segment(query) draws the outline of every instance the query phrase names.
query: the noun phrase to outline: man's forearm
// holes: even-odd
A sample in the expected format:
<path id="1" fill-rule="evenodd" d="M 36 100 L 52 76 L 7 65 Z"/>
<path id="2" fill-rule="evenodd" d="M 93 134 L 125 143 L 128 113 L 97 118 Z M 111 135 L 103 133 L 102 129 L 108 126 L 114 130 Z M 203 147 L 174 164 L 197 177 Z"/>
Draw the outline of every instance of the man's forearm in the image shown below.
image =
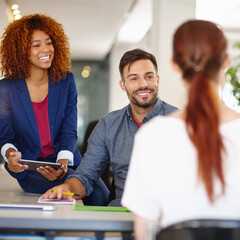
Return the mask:
<path id="1" fill-rule="evenodd" d="M 84 186 L 80 180 L 74 177 L 70 178 L 63 184 L 69 185 L 68 186 L 69 190 L 75 194 L 81 195 L 80 196 L 80 198 L 83 198 L 86 194 L 86 190 Z"/>

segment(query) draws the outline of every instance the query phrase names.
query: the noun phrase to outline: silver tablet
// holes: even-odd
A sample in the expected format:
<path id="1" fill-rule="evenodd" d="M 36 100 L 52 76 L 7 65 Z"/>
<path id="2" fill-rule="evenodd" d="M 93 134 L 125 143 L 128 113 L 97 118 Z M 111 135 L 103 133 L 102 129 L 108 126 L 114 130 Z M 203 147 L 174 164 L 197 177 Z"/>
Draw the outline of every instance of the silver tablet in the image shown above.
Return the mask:
<path id="1" fill-rule="evenodd" d="M 37 168 L 41 166 L 46 167 L 44 166 L 49 166 L 57 170 L 58 169 L 62 166 L 61 165 L 60 163 L 56 163 L 48 162 L 39 161 L 35 160 L 37 161 L 32 160 L 20 159 L 19 163 L 23 165 L 28 165 L 28 170 L 32 170 L 33 171 L 37 169 Z"/>

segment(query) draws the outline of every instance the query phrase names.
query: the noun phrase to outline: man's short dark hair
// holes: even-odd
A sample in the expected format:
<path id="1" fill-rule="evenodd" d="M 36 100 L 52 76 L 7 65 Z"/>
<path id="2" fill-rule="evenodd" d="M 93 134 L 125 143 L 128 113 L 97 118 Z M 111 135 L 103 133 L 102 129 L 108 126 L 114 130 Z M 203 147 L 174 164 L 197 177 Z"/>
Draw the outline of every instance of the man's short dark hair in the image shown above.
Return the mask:
<path id="1" fill-rule="evenodd" d="M 138 60 L 148 59 L 149 60 L 152 62 L 157 72 L 158 70 L 157 62 L 155 56 L 141 49 L 137 48 L 126 52 L 122 57 L 119 64 L 119 70 L 122 80 L 124 80 L 123 75 L 123 70 L 125 66 L 129 64 L 129 69 L 131 66 L 131 64 Z"/>

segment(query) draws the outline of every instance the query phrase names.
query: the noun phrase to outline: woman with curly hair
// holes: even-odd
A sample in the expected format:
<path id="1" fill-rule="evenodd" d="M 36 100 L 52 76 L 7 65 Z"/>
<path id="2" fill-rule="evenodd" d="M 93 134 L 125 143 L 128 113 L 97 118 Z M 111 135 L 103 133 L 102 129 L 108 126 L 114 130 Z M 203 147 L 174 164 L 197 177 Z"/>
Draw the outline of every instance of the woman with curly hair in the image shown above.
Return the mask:
<path id="1" fill-rule="evenodd" d="M 9 24 L 3 34 L 0 49 L 1 73 L 5 78 L 0 81 L 0 145 L 1 153 L 5 161 L 5 167 L 10 174 L 16 179 L 24 191 L 35 193 L 42 193 L 55 186 L 64 182 L 68 177 L 80 163 L 82 157 L 76 146 L 77 134 L 77 91 L 73 74 L 70 72 L 71 68 L 71 60 L 68 39 L 64 32 L 62 25 L 46 15 L 35 14 L 26 16 Z M 19 163 L 20 158 L 49 162 L 58 162 L 62 166 L 57 170 L 49 166 L 43 167 L 38 167 L 36 171 L 29 171 L 27 165 L 23 165 Z M 86 203 L 97 205 L 106 205 L 108 197 L 107 187 L 100 180 L 98 186 L 103 191 L 98 191 L 98 197 L 92 194 L 93 200 L 90 196 Z"/>

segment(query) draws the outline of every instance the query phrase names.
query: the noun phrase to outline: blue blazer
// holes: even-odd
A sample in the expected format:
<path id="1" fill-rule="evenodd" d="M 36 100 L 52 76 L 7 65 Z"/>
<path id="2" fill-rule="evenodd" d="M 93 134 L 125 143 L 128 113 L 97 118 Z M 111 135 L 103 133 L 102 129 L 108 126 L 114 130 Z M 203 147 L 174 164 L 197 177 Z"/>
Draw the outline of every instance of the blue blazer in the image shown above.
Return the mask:
<path id="1" fill-rule="evenodd" d="M 26 83 L 24 79 L 18 79 L 14 80 L 4 79 L 0 81 L 0 150 L 5 143 L 12 143 L 22 154 L 22 158 L 36 160 L 40 153 L 41 149 L 40 138 L 32 104 Z M 49 81 L 48 103 L 49 125 L 52 142 L 57 153 L 62 150 L 68 150 L 74 154 L 74 166 L 78 166 L 82 158 L 82 157 L 76 146 L 77 136 L 77 91 L 73 73 L 69 73 L 66 79 L 62 79 L 59 83 L 53 84 Z M 23 179 L 28 173 L 28 169 L 21 173 L 13 173 L 7 168 L 7 164 L 4 165 L 12 176 L 18 179 Z"/>

